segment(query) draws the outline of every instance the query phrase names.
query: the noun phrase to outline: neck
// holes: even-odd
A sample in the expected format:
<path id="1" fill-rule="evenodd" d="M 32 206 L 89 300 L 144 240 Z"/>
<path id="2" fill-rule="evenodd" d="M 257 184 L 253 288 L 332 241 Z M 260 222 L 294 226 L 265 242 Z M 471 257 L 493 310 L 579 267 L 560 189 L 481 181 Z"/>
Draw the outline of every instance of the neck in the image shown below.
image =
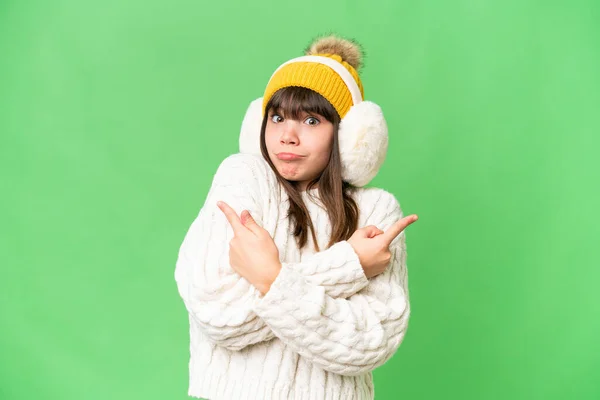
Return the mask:
<path id="1" fill-rule="evenodd" d="M 302 192 L 306 191 L 307 190 L 308 184 L 310 182 L 297 182 L 296 185 L 297 189 Z M 310 189 L 317 189 L 318 187 L 318 183 L 311 187 L 313 188 Z"/>

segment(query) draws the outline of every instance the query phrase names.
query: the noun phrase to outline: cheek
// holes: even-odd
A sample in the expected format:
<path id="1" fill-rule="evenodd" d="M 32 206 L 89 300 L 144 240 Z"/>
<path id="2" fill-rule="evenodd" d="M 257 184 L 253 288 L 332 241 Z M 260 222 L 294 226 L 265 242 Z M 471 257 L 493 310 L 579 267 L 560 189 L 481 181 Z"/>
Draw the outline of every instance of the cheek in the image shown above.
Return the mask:
<path id="1" fill-rule="evenodd" d="M 322 152 L 318 154 L 318 156 L 315 160 L 313 166 L 314 164 L 314 169 L 317 171 L 321 171 L 326 167 L 329 162 L 330 158 L 330 150 L 328 150 Z"/>
<path id="2" fill-rule="evenodd" d="M 333 142 L 333 138 L 332 133 L 328 132 L 323 132 L 315 137 L 311 144 L 312 152 L 319 160 L 323 160 L 328 161 L 331 153 Z"/>
<path id="3" fill-rule="evenodd" d="M 265 132 L 265 144 L 267 148 L 268 151 L 271 152 L 274 150 L 276 142 L 275 136 L 271 130 L 267 128 Z"/>
<path id="4" fill-rule="evenodd" d="M 283 127 L 282 124 L 275 124 L 271 121 L 267 121 L 267 123 L 265 127 L 265 139 L 266 141 L 270 141 L 272 143 L 277 143 L 281 135 Z"/>
<path id="5" fill-rule="evenodd" d="M 273 154 L 278 151 L 278 147 L 279 143 L 276 133 L 271 130 L 270 132 L 268 128 L 265 132 L 265 139 L 264 139 L 268 155 L 271 161 L 281 173 L 281 166 L 282 162 Z"/>

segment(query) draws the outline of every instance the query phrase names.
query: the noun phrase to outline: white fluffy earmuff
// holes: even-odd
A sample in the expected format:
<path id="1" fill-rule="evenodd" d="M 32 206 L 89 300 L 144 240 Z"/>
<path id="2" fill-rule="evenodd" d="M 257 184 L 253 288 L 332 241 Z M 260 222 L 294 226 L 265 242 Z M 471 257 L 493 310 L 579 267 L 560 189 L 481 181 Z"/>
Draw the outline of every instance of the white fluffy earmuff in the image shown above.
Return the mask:
<path id="1" fill-rule="evenodd" d="M 369 101 L 362 101 L 357 104 L 353 105 L 341 122 L 339 129 L 338 136 L 342 167 L 342 179 L 357 187 L 365 186 L 376 176 L 386 157 L 388 145 L 388 128 L 381 109 L 377 104 Z M 260 155 L 260 131 L 262 123 L 262 111 L 263 97 L 253 100 L 247 110 L 242 125 L 239 140 L 239 146 L 240 152 Z"/>

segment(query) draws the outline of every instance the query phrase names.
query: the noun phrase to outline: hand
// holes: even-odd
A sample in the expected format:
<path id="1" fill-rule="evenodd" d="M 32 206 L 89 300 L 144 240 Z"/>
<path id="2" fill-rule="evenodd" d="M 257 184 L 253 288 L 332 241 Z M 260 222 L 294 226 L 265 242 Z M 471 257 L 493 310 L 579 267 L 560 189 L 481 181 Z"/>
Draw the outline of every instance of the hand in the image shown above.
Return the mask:
<path id="1" fill-rule="evenodd" d="M 239 274 L 259 290 L 263 295 L 267 293 L 282 267 L 279 258 L 279 252 L 273 240 L 267 231 L 258 225 L 247 210 L 243 211 L 240 219 L 232 208 L 224 202 L 217 202 L 218 206 L 225 215 L 234 232 L 234 236 L 230 243 L 229 259 L 231 267 Z"/>
<path id="2" fill-rule="evenodd" d="M 366 277 L 370 278 L 384 272 L 388 265 L 391 259 L 391 254 L 389 247 L 391 243 L 406 227 L 414 222 L 419 218 L 415 215 L 411 215 L 403 218 L 395 223 L 385 232 L 372 225 L 357 230 L 348 240 L 354 249 L 358 256 Z"/>

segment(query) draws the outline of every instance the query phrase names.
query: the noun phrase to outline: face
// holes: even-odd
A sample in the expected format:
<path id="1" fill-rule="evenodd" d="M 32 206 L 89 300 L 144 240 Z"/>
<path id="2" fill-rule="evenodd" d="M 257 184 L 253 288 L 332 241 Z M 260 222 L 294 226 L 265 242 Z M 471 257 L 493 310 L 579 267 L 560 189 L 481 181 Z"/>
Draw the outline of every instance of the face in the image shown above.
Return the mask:
<path id="1" fill-rule="evenodd" d="M 332 147 L 334 130 L 333 124 L 322 116 L 318 114 L 301 113 L 298 120 L 288 119 L 271 109 L 268 114 L 265 132 L 265 142 L 269 156 L 277 170 L 286 180 L 298 182 L 299 190 L 305 190 L 308 183 L 319 176 L 328 164 Z"/>

